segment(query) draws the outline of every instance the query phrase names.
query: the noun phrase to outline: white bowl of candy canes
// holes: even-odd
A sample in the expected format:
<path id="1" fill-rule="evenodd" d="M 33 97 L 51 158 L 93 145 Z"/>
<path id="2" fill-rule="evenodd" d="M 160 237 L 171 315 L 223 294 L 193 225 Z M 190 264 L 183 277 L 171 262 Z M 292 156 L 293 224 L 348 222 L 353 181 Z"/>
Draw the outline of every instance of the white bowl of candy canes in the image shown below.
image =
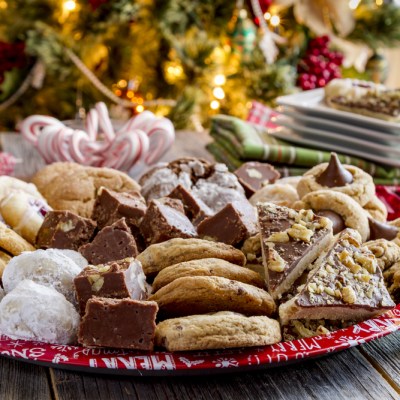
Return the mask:
<path id="1" fill-rule="evenodd" d="M 49 116 L 33 115 L 22 121 L 20 128 L 23 137 L 36 148 L 47 164 L 60 161 L 76 162 L 82 165 L 113 168 L 136 175 L 149 166 L 157 162 L 173 144 L 175 137 L 175 132 L 173 124 L 169 119 L 155 116 L 151 111 L 145 111 L 130 119 L 117 129 L 113 126 L 106 105 L 101 102 L 96 104 L 94 108 L 90 110 L 84 124 L 84 129 L 76 129 L 57 119 Z"/>

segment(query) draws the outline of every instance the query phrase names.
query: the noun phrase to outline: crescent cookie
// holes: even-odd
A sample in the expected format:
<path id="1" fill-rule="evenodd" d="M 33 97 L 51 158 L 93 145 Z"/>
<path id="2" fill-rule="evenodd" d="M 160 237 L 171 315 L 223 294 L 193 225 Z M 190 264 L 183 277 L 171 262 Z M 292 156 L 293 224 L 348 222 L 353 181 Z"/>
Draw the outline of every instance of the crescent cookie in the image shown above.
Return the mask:
<path id="1" fill-rule="evenodd" d="M 240 282 L 221 277 L 209 276 L 197 276 L 193 277 L 184 277 L 176 279 L 153 294 L 148 300 L 157 302 L 159 306 L 159 316 L 162 318 L 168 318 L 222 311 L 232 311 L 241 313 L 247 315 L 271 315 L 276 309 L 274 301 L 268 292 L 262 289 Z"/>
<path id="2" fill-rule="evenodd" d="M 360 234 L 363 242 L 367 240 L 370 232 L 369 228 L 368 215 L 362 207 L 351 197 L 341 192 L 337 192 L 332 190 L 319 190 L 306 194 L 300 201 L 295 204 L 296 209 L 313 209 L 318 215 L 318 211 L 332 211 L 339 215 L 343 220 L 345 226 L 357 230 Z"/>
<path id="3" fill-rule="evenodd" d="M 25 251 L 33 251 L 36 249 L 32 245 L 20 236 L 15 232 L 6 226 L 4 223 L 0 222 L 0 248 L 4 250 L 14 256 L 18 255 Z"/>
<path id="4" fill-rule="evenodd" d="M 373 199 L 375 195 L 375 187 L 371 176 L 358 167 L 344 164 L 343 167 L 352 174 L 354 181 L 343 186 L 338 186 L 329 188 L 318 183 L 316 178 L 325 171 L 328 166 L 328 163 L 322 163 L 312 168 L 304 174 L 297 187 L 297 191 L 301 200 L 306 194 L 319 190 L 328 189 L 346 194 L 351 197 L 363 206 Z"/>
<path id="5" fill-rule="evenodd" d="M 366 247 L 374 254 L 378 264 L 382 271 L 387 269 L 391 267 L 394 263 L 400 262 L 400 248 L 397 244 L 392 241 L 389 241 L 385 239 L 377 239 L 364 243 L 363 247 Z"/>
<path id="6" fill-rule="evenodd" d="M 369 202 L 365 204 L 363 208 L 364 208 L 373 219 L 378 221 L 381 222 L 386 222 L 388 214 L 388 212 L 386 207 L 384 203 L 376 196 L 374 196 Z"/>
<path id="7" fill-rule="evenodd" d="M 36 186 L 32 183 L 28 183 L 19 179 L 8 176 L 0 176 L 0 200 L 7 196 L 13 192 L 22 192 L 33 197 L 37 199 L 43 199 L 43 196 L 39 192 Z"/>
<path id="8" fill-rule="evenodd" d="M 200 315 L 196 315 L 166 320 L 160 323 L 156 326 L 155 341 L 156 346 L 164 347 L 167 351 L 183 351 L 216 349 L 272 345 L 281 341 L 281 331 L 278 321 L 269 318 L 265 316 L 255 316 L 247 317 L 239 313 L 223 311 L 211 314 Z"/>
<path id="9" fill-rule="evenodd" d="M 207 258 L 203 259 L 187 261 L 170 266 L 160 271 L 153 282 L 152 288 L 154 292 L 167 285 L 176 279 L 183 277 L 204 276 L 218 276 L 246 283 L 257 287 L 264 288 L 265 284 L 263 278 L 257 273 L 247 268 L 233 264 L 225 260 L 214 258 Z"/>
<path id="10" fill-rule="evenodd" d="M 246 260 L 244 254 L 240 251 L 229 245 L 200 239 L 189 239 L 175 238 L 161 243 L 151 245 L 137 256 L 137 260 L 141 262 L 145 275 L 154 275 L 166 267 L 182 262 L 196 259 L 211 258 L 216 258 L 223 259 L 234 264 L 243 266 Z"/>
<path id="11" fill-rule="evenodd" d="M 251 196 L 249 200 L 252 205 L 256 206 L 258 202 L 270 202 L 282 206 L 291 207 L 299 198 L 296 189 L 290 184 L 276 184 L 267 185 L 257 191 Z"/>
<path id="12" fill-rule="evenodd" d="M 35 243 L 37 234 L 44 220 L 44 217 L 47 211 L 51 210 L 46 200 L 33 197 L 25 192 L 11 192 L 0 201 L 0 212 L 5 222 L 16 232 L 32 244 Z"/>
<path id="13" fill-rule="evenodd" d="M 46 199 L 51 207 L 56 210 L 68 210 L 83 217 L 90 218 L 98 189 L 102 187 L 118 192 L 124 192 L 133 190 L 140 191 L 140 186 L 126 174 L 116 170 L 108 168 L 100 168 L 84 166 L 75 163 L 59 162 L 47 166 L 41 170 L 33 177 L 33 181 Z"/>
<path id="14" fill-rule="evenodd" d="M 11 256 L 4 252 L 0 250 L 0 279 L 1 279 L 5 268 L 8 263 L 12 258 Z"/>

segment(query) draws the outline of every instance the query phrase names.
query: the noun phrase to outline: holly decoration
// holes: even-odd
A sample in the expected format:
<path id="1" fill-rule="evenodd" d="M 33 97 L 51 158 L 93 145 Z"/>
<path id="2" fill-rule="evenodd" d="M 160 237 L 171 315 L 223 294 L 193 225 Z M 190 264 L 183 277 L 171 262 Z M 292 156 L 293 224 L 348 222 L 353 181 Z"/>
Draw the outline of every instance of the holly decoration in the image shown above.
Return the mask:
<path id="1" fill-rule="evenodd" d="M 297 68 L 298 74 L 297 85 L 301 87 L 304 90 L 308 90 L 323 87 L 330 81 L 333 79 L 341 77 L 341 70 L 340 68 L 343 62 L 343 54 L 339 52 L 329 50 L 329 46 L 330 38 L 325 35 L 310 40 L 308 47 L 304 56 L 299 62 Z"/>
<path id="2" fill-rule="evenodd" d="M 0 41 L 0 60 L 3 60 L 0 64 L 0 86 L 2 85 L 5 79 L 5 73 L 14 69 L 15 68 L 22 68 L 26 66 L 27 62 L 27 58 L 24 51 L 25 49 L 25 45 L 23 42 L 13 43 L 9 43 Z M 0 94 L 1 92 L 1 86 L 0 88 Z"/>

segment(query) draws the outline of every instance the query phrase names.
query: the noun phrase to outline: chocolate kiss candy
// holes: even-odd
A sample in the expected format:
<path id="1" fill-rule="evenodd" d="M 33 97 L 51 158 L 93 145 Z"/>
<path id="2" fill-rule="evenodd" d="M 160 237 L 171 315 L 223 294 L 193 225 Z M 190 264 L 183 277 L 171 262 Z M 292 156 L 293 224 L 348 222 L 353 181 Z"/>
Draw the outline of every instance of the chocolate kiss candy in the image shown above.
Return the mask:
<path id="1" fill-rule="evenodd" d="M 345 169 L 338 158 L 336 153 L 331 153 L 331 157 L 328 165 L 326 169 L 317 177 L 316 181 L 321 185 L 327 187 L 336 187 L 345 186 L 345 184 L 353 182 L 353 176 L 349 171 Z"/>
<path id="2" fill-rule="evenodd" d="M 331 220 L 332 224 L 333 234 L 336 234 L 342 231 L 346 228 L 346 226 L 343 219 L 340 215 L 333 211 L 329 210 L 320 210 L 315 213 L 319 216 L 325 217 Z"/>
<path id="3" fill-rule="evenodd" d="M 396 237 L 399 232 L 399 228 L 395 227 L 388 224 L 382 223 L 372 219 L 373 218 L 369 218 L 370 235 L 369 240 L 384 239 L 388 240 L 392 240 Z"/>

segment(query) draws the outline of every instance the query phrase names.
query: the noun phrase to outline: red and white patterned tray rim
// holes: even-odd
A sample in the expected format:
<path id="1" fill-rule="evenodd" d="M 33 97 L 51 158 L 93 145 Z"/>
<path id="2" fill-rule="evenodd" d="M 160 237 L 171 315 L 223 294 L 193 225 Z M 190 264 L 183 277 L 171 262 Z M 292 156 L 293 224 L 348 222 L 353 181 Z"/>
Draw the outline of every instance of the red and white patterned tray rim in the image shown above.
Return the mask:
<path id="1" fill-rule="evenodd" d="M 13 340 L 4 335 L 0 336 L 0 354 L 16 359 L 52 365 L 59 368 L 78 369 L 85 369 L 95 372 L 110 373 L 120 371 L 142 372 L 148 374 L 160 372 L 173 374 L 180 371 L 213 370 L 244 368 L 267 367 L 328 354 L 345 349 L 383 337 L 400 329 L 400 304 L 392 310 L 376 318 L 364 321 L 356 325 L 327 334 L 263 347 L 221 350 L 217 351 L 169 352 L 158 351 L 154 352 L 142 352 L 111 349 L 91 349 L 78 346 L 49 344 L 35 341 Z"/>

